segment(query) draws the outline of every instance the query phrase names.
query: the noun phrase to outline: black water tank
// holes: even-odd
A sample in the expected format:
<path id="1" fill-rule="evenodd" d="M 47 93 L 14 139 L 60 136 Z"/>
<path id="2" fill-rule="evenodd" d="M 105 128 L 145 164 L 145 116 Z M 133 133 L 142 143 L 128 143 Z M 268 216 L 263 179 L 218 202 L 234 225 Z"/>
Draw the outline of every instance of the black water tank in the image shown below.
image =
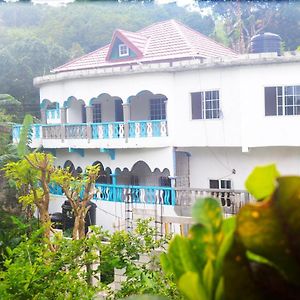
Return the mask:
<path id="1" fill-rule="evenodd" d="M 74 223 L 75 219 L 73 212 L 72 206 L 68 200 L 66 200 L 62 206 L 62 218 L 63 228 L 64 230 L 69 229 L 74 227 Z M 96 225 L 96 211 L 97 205 L 91 201 L 86 204 L 90 207 L 86 215 L 85 220 L 85 231 L 87 234 L 88 230 L 89 225 Z"/>
<path id="2" fill-rule="evenodd" d="M 280 54 L 281 42 L 281 38 L 279 35 L 267 32 L 267 33 L 260 34 L 256 35 L 251 38 L 250 49 L 250 53 L 255 53 L 276 52 L 279 56 Z"/>

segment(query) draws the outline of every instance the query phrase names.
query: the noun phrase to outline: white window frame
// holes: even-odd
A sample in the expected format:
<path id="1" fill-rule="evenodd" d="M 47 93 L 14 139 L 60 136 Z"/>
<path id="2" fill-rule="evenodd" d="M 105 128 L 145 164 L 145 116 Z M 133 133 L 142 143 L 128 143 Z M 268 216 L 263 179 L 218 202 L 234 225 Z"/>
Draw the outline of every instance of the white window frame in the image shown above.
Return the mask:
<path id="1" fill-rule="evenodd" d="M 284 115 L 282 116 L 299 115 L 299 113 L 296 113 L 296 108 L 298 108 L 299 110 L 300 105 L 295 102 L 295 98 L 300 96 L 300 94 L 297 94 L 296 91 L 296 87 L 300 88 L 299 87 L 299 85 L 288 85 L 283 86 L 276 86 L 276 106 L 277 116 Z M 287 97 L 293 97 L 293 104 L 287 104 Z M 287 114 L 287 109 L 288 107 L 292 108 L 293 112 L 292 114 Z M 286 91 L 287 88 L 292 88 L 293 90 L 292 94 L 288 94 Z M 279 95 L 278 90 L 281 89 L 281 95 Z M 281 99 L 281 106 L 279 103 L 279 99 Z M 279 107 L 281 107 L 281 112 L 280 114 Z"/>
<path id="2" fill-rule="evenodd" d="M 218 89 L 212 89 L 208 90 L 205 90 L 197 92 L 194 92 L 190 93 L 191 97 L 191 118 L 193 121 L 196 120 L 216 120 L 221 119 L 220 94 L 220 90 Z M 193 118 L 192 96 L 192 93 L 198 93 L 202 94 L 201 109 L 201 117 L 199 118 Z M 217 92 L 218 94 L 218 98 L 208 99 L 206 96 L 207 93 L 214 93 L 212 92 Z M 212 107 L 208 108 L 208 102 L 212 102 L 211 103 L 212 106 L 214 101 L 215 102 L 216 100 L 218 104 L 218 108 L 214 108 Z M 207 117 L 207 112 L 211 112 L 211 117 Z M 213 117 L 214 113 L 217 113 L 217 116 Z"/>
<path id="3" fill-rule="evenodd" d="M 124 57 L 129 56 L 129 49 L 127 45 L 125 44 L 119 44 L 119 55 L 120 57 Z"/>
<path id="4" fill-rule="evenodd" d="M 233 188 L 233 183 L 231 179 L 227 178 L 219 179 L 209 178 L 209 189 L 216 190 L 232 190 Z M 218 181 L 218 186 L 220 187 L 216 188 L 210 188 L 210 181 L 213 180 Z M 230 187 L 231 185 L 230 189 L 228 188 L 223 188 L 221 187 L 222 183 L 223 182 L 230 182 Z"/>

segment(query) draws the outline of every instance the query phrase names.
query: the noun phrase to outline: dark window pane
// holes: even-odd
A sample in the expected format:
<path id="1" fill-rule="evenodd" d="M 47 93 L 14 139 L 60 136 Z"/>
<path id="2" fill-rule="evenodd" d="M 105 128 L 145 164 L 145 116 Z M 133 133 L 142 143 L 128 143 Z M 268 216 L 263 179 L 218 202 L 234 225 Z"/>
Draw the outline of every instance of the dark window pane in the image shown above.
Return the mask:
<path id="1" fill-rule="evenodd" d="M 300 106 L 295 106 L 295 115 L 299 115 L 300 113 Z"/>
<path id="2" fill-rule="evenodd" d="M 211 119 L 212 117 L 212 111 L 206 111 L 206 119 Z"/>
<path id="3" fill-rule="evenodd" d="M 123 111 L 122 100 L 118 99 L 116 100 L 115 101 L 115 120 L 116 122 L 120 122 L 124 121 Z"/>
<path id="4" fill-rule="evenodd" d="M 202 119 L 202 109 L 203 93 L 199 92 L 195 92 L 197 93 L 191 93 L 192 107 L 192 119 Z"/>
<path id="5" fill-rule="evenodd" d="M 300 86 L 295 86 L 294 88 L 295 94 L 300 95 Z"/>
<path id="6" fill-rule="evenodd" d="M 291 106 L 289 106 L 285 108 L 285 114 L 288 115 L 293 115 L 293 107 Z"/>
<path id="7" fill-rule="evenodd" d="M 267 116 L 276 115 L 276 87 L 265 87 L 265 115 Z"/>
<path id="8" fill-rule="evenodd" d="M 293 86 L 286 86 L 285 89 L 285 94 L 288 95 L 293 95 Z"/>
<path id="9" fill-rule="evenodd" d="M 209 180 L 209 188 L 212 189 L 219 189 L 219 180 Z"/>
<path id="10" fill-rule="evenodd" d="M 282 96 L 278 97 L 278 106 L 282 105 L 282 97 L 280 97 Z"/>
<path id="11" fill-rule="evenodd" d="M 283 107 L 282 106 L 278 106 L 278 115 L 283 115 Z"/>
<path id="12" fill-rule="evenodd" d="M 286 96 L 285 99 L 285 105 L 293 105 L 293 96 Z"/>
<path id="13" fill-rule="evenodd" d="M 282 87 L 277 87 L 277 95 L 283 96 L 282 95 Z"/>

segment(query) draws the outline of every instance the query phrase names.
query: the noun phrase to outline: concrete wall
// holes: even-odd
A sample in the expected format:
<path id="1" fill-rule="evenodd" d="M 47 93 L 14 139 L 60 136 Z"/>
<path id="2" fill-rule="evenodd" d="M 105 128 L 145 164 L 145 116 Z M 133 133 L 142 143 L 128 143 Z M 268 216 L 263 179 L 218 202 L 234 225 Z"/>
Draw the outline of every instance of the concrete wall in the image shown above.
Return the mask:
<path id="1" fill-rule="evenodd" d="M 228 179 L 232 180 L 232 188 L 237 189 L 245 189 L 244 183 L 248 176 L 255 166 L 275 163 L 278 169 L 282 175 L 300 175 L 300 147 L 277 147 L 251 148 L 249 152 L 243 153 L 240 148 L 206 148 L 186 148 L 183 149 L 191 153 L 190 162 L 190 173 L 191 187 L 198 188 L 209 188 L 209 179 Z M 235 174 L 231 171 L 235 169 Z"/>
<path id="2" fill-rule="evenodd" d="M 128 98 L 146 90 L 154 94 L 163 94 L 168 98 L 167 111 L 168 120 L 169 144 L 180 147 L 196 146 L 227 147 L 241 147 L 245 149 L 249 147 L 276 146 L 300 146 L 300 139 L 295 138 L 300 122 L 299 116 L 278 116 L 266 117 L 264 111 L 264 87 L 280 85 L 299 85 L 300 81 L 297 76 L 300 62 L 271 64 L 218 67 L 208 69 L 202 68 L 183 72 L 127 74 L 123 76 L 112 76 L 93 78 L 67 80 L 54 83 L 45 84 L 40 88 L 41 99 L 47 98 L 53 101 L 60 99 L 61 103 L 72 95 L 79 99 L 83 99 L 88 104 L 90 99 L 102 93 L 107 93 L 112 96 L 120 96 L 125 103 Z M 221 119 L 191 120 L 191 92 L 207 91 L 205 90 L 219 90 L 220 97 Z M 147 99 L 135 99 L 131 108 L 131 119 L 133 120 L 149 118 L 149 104 Z M 76 114 L 68 110 L 68 122 L 81 121 L 81 110 Z M 108 109 L 104 108 L 103 116 L 105 120 L 111 119 L 114 112 L 113 106 Z"/>

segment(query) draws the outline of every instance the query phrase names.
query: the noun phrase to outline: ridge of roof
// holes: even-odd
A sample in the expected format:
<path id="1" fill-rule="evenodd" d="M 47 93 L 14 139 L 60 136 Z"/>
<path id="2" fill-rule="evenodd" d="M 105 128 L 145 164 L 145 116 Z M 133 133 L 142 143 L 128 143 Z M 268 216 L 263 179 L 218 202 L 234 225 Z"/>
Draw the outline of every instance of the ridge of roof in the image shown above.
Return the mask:
<path id="1" fill-rule="evenodd" d="M 173 20 L 178 24 L 179 24 L 188 30 L 193 32 L 209 40 L 214 43 L 218 44 L 220 46 L 229 50 L 235 54 L 238 55 L 238 53 L 229 47 L 224 45 L 221 43 L 208 36 L 207 36 L 199 31 L 196 30 L 192 28 L 177 20 L 173 19 L 171 20 Z"/>

